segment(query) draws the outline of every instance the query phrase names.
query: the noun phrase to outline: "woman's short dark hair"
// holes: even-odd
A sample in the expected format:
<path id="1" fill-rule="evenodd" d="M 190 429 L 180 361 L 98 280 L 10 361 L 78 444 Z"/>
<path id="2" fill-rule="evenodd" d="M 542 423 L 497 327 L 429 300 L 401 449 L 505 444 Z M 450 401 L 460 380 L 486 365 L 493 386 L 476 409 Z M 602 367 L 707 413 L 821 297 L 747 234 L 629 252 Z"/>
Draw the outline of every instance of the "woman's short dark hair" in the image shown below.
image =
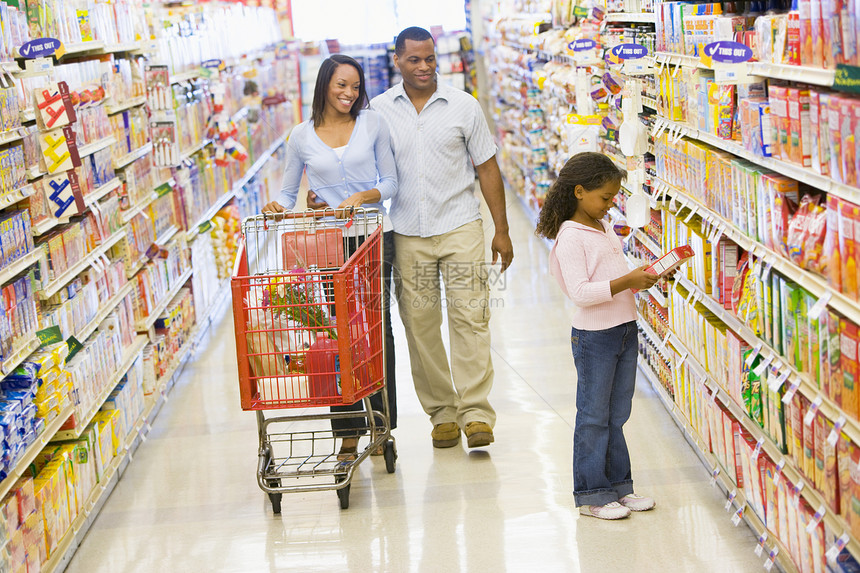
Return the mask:
<path id="1" fill-rule="evenodd" d="M 363 69 L 360 63 L 350 56 L 339 54 L 335 54 L 324 60 L 320 67 L 315 86 L 312 107 L 312 122 L 317 126 L 322 124 L 328 88 L 335 70 L 341 65 L 349 65 L 356 69 L 360 77 L 359 93 L 350 110 L 350 114 L 354 119 L 358 117 L 360 111 L 368 106 L 368 100 Z"/>
<path id="2" fill-rule="evenodd" d="M 433 36 L 426 29 L 419 27 L 409 27 L 399 33 L 395 41 L 395 53 L 399 58 L 404 53 L 406 40 L 410 40 L 418 42 L 423 42 L 429 39 L 433 41 Z"/>

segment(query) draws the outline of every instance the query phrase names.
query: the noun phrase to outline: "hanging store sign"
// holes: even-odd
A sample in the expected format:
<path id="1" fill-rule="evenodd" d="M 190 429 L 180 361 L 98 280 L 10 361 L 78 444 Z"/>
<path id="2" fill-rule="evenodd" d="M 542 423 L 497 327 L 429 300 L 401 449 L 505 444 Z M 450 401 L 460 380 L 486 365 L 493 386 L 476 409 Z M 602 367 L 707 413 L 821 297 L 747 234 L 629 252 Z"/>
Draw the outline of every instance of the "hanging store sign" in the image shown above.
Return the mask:
<path id="1" fill-rule="evenodd" d="M 648 48 L 642 45 L 631 43 L 624 43 L 626 44 L 621 44 L 612 48 L 611 53 L 619 59 L 622 60 L 633 60 L 642 58 L 648 56 Z"/>

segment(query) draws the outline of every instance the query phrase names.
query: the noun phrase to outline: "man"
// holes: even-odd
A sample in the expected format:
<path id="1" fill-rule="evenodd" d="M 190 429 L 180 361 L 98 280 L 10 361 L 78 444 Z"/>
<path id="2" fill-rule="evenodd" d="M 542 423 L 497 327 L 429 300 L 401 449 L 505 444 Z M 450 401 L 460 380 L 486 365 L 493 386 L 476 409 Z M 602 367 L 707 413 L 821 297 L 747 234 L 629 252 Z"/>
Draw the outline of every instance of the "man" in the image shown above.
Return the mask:
<path id="1" fill-rule="evenodd" d="M 419 400 L 434 426 L 431 434 L 434 447 L 452 447 L 459 443 L 461 427 L 471 448 L 485 446 L 494 441 L 495 413 L 488 400 L 494 373 L 490 354 L 489 315 L 489 292 L 483 228 L 474 187 L 475 173 L 495 224 L 495 232 L 491 245 L 494 264 L 500 257 L 502 272 L 512 263 L 513 251 L 505 210 L 504 186 L 495 156 L 496 147 L 478 101 L 468 93 L 437 83 L 435 43 L 429 31 L 413 26 L 397 36 L 394 60 L 404 80 L 373 100 L 370 105 L 388 120 L 400 187 L 389 214 L 395 230 L 395 281 L 400 313 L 406 331 L 414 383 Z M 442 307 L 447 306 L 451 354 L 450 366 L 441 335 Z M 441 281 L 445 286 L 445 299 L 441 293 Z"/>

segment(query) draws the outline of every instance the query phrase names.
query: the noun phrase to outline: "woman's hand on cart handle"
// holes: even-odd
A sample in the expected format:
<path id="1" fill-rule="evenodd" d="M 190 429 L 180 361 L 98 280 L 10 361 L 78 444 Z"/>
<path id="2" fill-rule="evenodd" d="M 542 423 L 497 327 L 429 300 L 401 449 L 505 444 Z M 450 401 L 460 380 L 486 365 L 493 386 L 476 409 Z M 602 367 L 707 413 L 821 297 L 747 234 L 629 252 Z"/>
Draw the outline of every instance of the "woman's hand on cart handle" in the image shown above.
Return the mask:
<path id="1" fill-rule="evenodd" d="M 364 191 L 356 192 L 341 203 L 336 211 L 337 217 L 346 217 L 351 216 L 355 209 L 367 203 L 376 203 L 380 201 L 381 195 L 377 188 Z"/>
<path id="2" fill-rule="evenodd" d="M 264 214 L 274 214 L 287 212 L 285 208 L 277 202 L 274 201 L 267 204 L 261 209 Z"/>
<path id="3" fill-rule="evenodd" d="M 313 209 L 315 210 L 328 208 L 330 206 L 324 201 L 320 200 L 318 195 L 313 191 L 309 190 L 307 194 L 306 204 L 309 209 Z"/>

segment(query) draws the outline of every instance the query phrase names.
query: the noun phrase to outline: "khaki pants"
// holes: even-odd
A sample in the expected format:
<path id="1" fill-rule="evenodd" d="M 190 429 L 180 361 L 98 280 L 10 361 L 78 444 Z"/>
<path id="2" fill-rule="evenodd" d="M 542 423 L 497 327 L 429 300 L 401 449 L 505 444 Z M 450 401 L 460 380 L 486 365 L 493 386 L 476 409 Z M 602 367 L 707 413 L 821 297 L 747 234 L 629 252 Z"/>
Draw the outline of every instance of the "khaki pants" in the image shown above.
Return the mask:
<path id="1" fill-rule="evenodd" d="M 440 236 L 425 238 L 395 234 L 395 282 L 399 312 L 406 331 L 413 380 L 418 398 L 433 424 L 456 422 L 463 429 L 468 422 L 482 421 L 494 426 L 496 414 L 488 401 L 494 374 L 490 353 L 489 299 L 482 223 L 479 219 Z M 451 355 L 450 366 L 441 335 L 442 313 L 443 306 L 447 310 Z M 446 287 L 443 300 L 440 277 Z"/>

